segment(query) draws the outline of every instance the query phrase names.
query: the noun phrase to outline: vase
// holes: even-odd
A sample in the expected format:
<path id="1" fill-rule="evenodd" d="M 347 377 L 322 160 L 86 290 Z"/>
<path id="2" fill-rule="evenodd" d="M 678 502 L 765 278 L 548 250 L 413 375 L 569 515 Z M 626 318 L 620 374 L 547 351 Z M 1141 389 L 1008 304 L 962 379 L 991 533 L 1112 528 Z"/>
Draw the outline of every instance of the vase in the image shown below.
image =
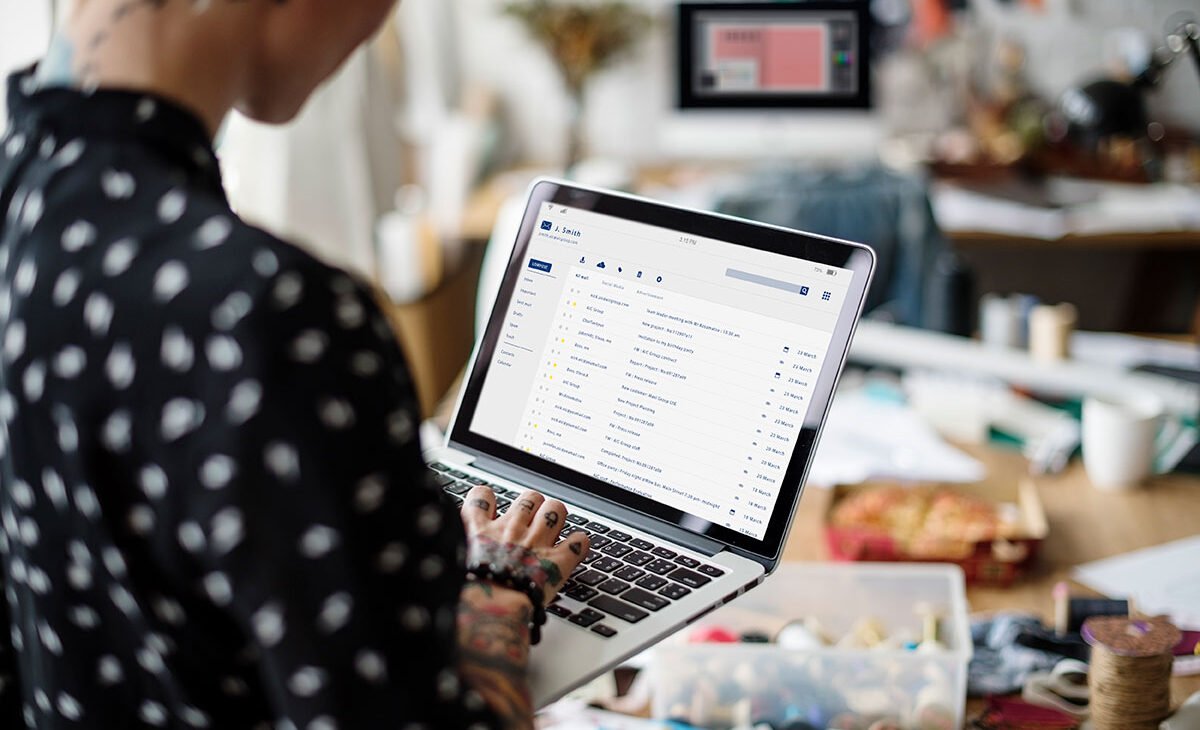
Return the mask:
<path id="1" fill-rule="evenodd" d="M 584 86 L 580 84 L 579 88 L 568 88 L 568 108 L 566 138 L 566 151 L 564 169 L 569 178 L 575 167 L 584 157 L 586 152 L 585 129 L 586 119 L 584 97 Z"/>

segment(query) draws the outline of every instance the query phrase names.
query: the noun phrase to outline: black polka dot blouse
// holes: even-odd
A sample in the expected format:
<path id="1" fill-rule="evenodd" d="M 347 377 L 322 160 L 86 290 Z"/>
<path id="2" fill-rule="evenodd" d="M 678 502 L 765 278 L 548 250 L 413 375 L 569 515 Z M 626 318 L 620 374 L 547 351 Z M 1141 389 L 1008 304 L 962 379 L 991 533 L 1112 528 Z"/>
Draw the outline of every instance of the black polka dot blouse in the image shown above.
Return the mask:
<path id="1" fill-rule="evenodd" d="M 406 365 L 385 320 L 360 282 L 235 217 L 224 196 L 213 150 L 199 119 L 164 99 L 119 91 L 38 90 L 28 70 L 9 79 L 10 124 L 0 143 L 0 580 L 0 728 L 184 728 L 305 730 L 487 727 L 492 722 L 480 697 L 463 684 L 456 670 L 455 609 L 463 581 L 461 521 L 425 476 L 417 439 L 418 422 Z"/>

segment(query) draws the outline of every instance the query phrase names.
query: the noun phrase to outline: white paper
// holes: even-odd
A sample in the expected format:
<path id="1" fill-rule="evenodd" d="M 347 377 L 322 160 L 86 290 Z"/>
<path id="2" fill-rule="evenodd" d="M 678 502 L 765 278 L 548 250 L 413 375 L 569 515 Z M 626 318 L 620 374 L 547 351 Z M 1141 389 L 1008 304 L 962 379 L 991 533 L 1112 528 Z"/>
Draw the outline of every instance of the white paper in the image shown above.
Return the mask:
<path id="1" fill-rule="evenodd" d="M 1075 579 L 1108 596 L 1120 598 L 1133 598 L 1137 612 L 1150 615 L 1167 614 L 1179 629 L 1200 630 L 1200 535 L 1078 566 L 1072 574 Z"/>
<path id="2" fill-rule="evenodd" d="M 1190 186 L 1169 184 L 1142 185 L 1086 182 L 1057 179 L 1047 185 L 1047 197 L 1061 200 L 1062 204 L 1049 207 L 1034 205 L 945 183 L 933 185 L 931 201 L 939 225 L 946 231 L 979 231 L 1052 240 L 1068 235 L 1091 235 L 1188 231 L 1200 229 L 1200 193 Z"/>
<path id="3" fill-rule="evenodd" d="M 563 700 L 547 707 L 538 714 L 536 723 L 538 730 L 667 730 L 669 726 L 662 722 L 639 718 L 591 708 L 576 700 Z"/>
<path id="4" fill-rule="evenodd" d="M 858 483 L 871 479 L 894 479 L 906 481 L 972 482 L 983 479 L 987 472 L 981 463 L 943 441 L 938 435 L 914 410 L 903 404 L 879 400 L 862 391 L 840 392 L 833 402 L 807 482 L 822 487 Z"/>
<path id="5" fill-rule="evenodd" d="M 1081 331 L 1073 333 L 1070 346 L 1072 360 L 1129 369 L 1141 365 L 1156 365 L 1186 369 L 1200 369 L 1200 350 L 1194 342 L 1177 342 L 1110 332 L 1090 332 Z"/>

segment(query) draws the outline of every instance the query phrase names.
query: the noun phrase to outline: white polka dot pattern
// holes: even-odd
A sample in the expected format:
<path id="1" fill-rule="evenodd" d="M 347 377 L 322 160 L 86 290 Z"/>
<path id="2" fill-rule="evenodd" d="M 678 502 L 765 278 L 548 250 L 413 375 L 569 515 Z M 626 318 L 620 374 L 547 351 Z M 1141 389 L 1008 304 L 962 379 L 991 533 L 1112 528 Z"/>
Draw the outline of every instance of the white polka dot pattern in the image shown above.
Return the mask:
<path id="1" fill-rule="evenodd" d="M 0 728 L 133 727 L 303 730 L 470 727 L 490 719 L 457 676 L 454 615 L 462 580 L 462 524 L 425 477 L 417 440 L 418 415 L 403 358 L 369 288 L 239 220 L 223 198 L 210 144 L 197 120 L 166 100 L 96 92 L 76 98 L 77 112 L 56 118 L 54 136 L 38 126 L 46 109 L 0 139 L 0 199 L 10 200 L 0 245 L 0 373 L 0 563 Z M 119 133 L 95 134 L 96 119 Z"/>

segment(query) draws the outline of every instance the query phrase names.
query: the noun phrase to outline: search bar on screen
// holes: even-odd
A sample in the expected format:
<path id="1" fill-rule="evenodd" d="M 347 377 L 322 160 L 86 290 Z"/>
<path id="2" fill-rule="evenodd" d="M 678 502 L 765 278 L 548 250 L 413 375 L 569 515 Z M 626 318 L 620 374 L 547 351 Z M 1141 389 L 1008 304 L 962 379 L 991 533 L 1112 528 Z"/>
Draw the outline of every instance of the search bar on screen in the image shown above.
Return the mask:
<path id="1" fill-rule="evenodd" d="M 809 287 L 798 284 L 738 270 L 728 267 L 725 273 L 726 277 L 757 284 L 799 295 L 807 295 Z"/>

